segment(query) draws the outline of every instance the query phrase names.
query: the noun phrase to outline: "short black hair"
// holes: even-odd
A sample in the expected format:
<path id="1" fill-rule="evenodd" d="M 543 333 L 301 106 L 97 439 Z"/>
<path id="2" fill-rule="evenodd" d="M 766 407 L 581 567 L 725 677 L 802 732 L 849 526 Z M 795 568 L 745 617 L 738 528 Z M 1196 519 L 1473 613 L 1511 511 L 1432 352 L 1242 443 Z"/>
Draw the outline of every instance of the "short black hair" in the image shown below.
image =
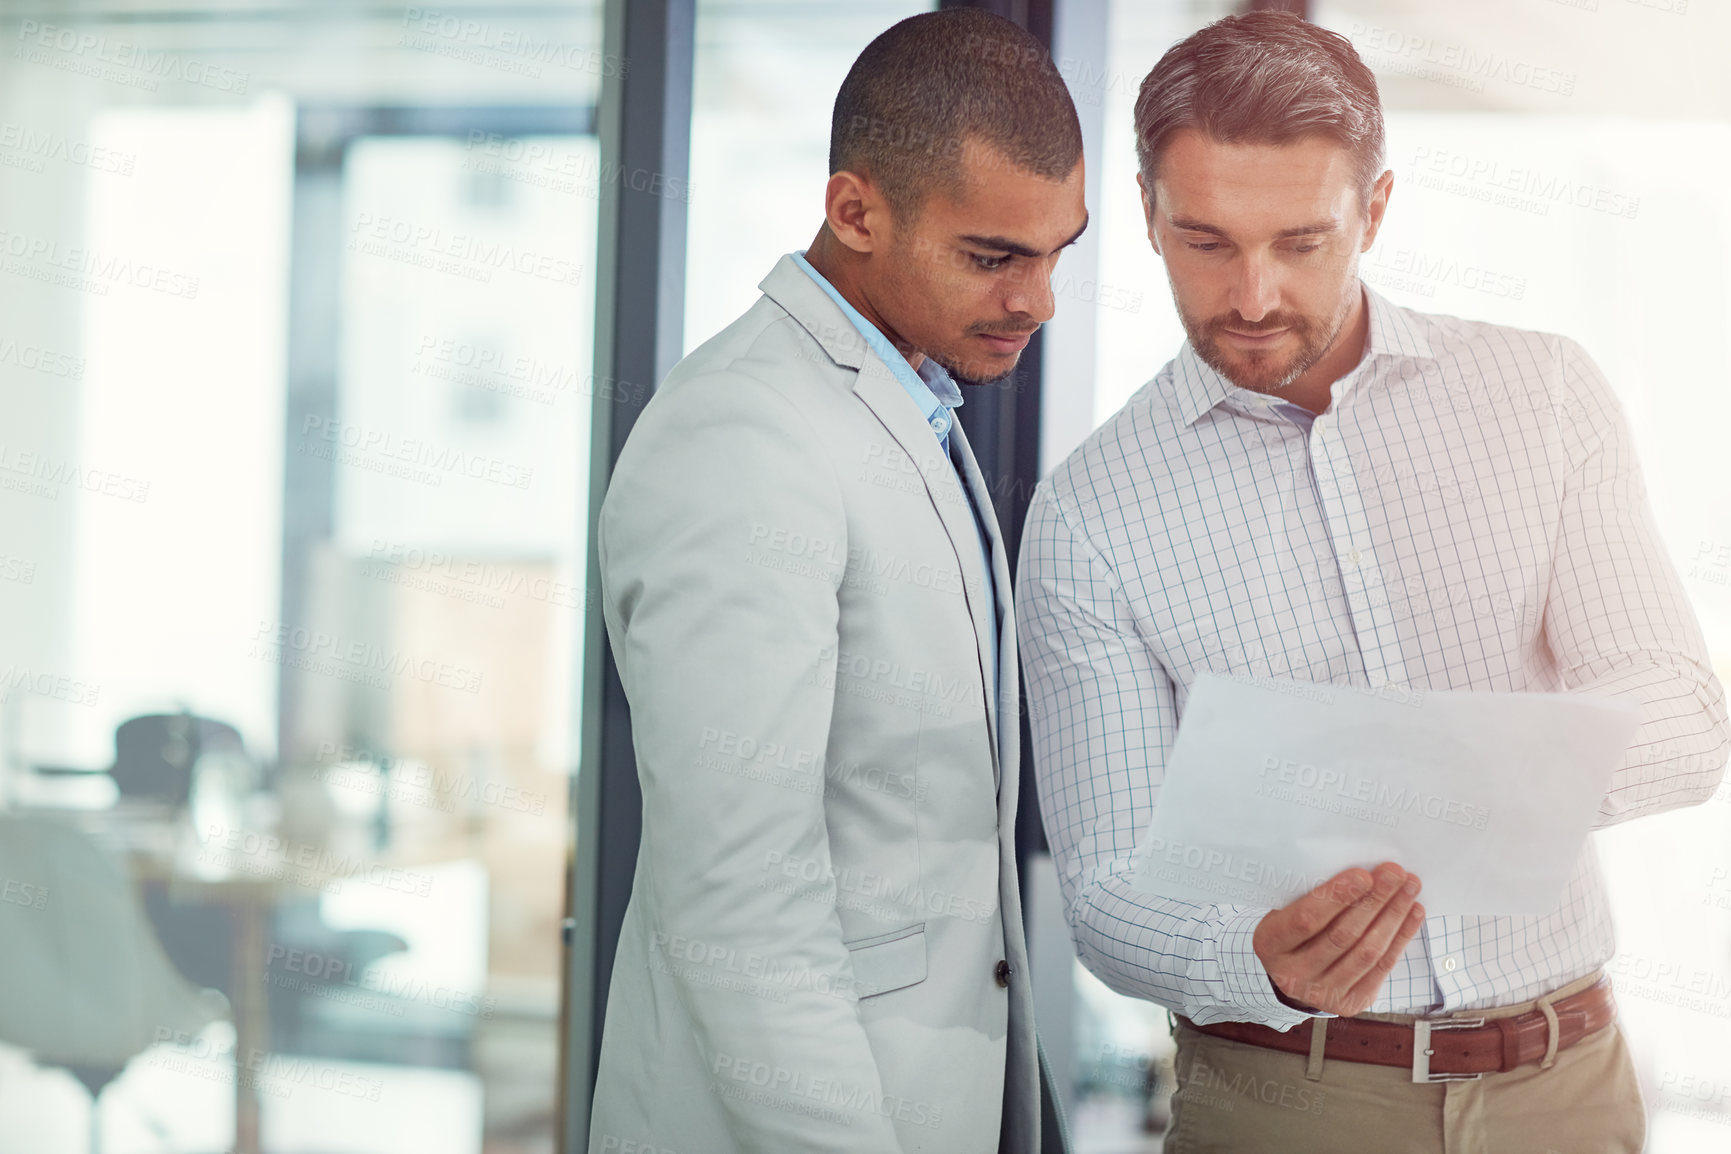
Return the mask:
<path id="1" fill-rule="evenodd" d="M 1049 179 L 1064 180 L 1082 158 L 1082 134 L 1072 98 L 1048 51 L 1035 37 L 1007 19 L 980 10 L 963 8 L 924 13 L 900 21 L 873 40 L 854 62 L 838 92 L 833 111 L 829 163 L 831 174 L 845 170 L 867 176 L 881 189 L 898 219 L 912 218 L 933 190 L 958 191 L 962 144 L 972 138 L 992 147 L 1015 167 Z"/>

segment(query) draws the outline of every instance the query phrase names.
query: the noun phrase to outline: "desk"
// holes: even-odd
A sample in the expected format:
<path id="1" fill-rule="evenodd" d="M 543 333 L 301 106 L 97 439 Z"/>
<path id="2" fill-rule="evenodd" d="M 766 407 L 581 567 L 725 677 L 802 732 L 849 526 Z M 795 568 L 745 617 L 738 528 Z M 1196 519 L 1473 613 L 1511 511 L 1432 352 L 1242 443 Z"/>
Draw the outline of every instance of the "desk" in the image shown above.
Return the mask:
<path id="1" fill-rule="evenodd" d="M 269 1051 L 269 1016 L 264 984 L 267 945 L 272 911 L 280 900 L 284 884 L 271 878 L 235 877 L 210 879 L 160 872 L 160 864 L 151 858 L 134 859 L 134 876 L 139 882 L 163 884 L 172 901 L 221 908 L 228 916 L 230 927 L 229 999 L 235 1030 L 235 1154 L 260 1154 L 260 1103 L 257 1085 L 248 1063 Z"/>

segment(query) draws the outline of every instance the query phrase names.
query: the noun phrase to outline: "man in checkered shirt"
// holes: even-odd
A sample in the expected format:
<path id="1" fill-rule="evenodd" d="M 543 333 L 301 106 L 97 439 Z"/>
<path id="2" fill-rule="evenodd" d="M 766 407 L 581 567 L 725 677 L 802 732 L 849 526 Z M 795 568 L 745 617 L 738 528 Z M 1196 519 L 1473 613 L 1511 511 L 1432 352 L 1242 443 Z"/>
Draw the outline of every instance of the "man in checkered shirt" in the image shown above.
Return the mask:
<path id="1" fill-rule="evenodd" d="M 1614 950 L 1603 883 L 1589 839 L 1556 909 L 1546 917 L 1426 917 L 1417 877 L 1392 862 L 1353 868 L 1280 910 L 1183 902 L 1136 891 L 1128 882 L 1132 852 L 1151 818 L 1189 684 L 1199 671 L 1350 685 L 1390 694 L 1456 690 L 1613 694 L 1639 707 L 1642 723 L 1601 804 L 1597 826 L 1702 802 L 1720 781 L 1730 743 L 1724 695 L 1649 511 L 1628 428 L 1606 380 L 1573 340 L 1397 308 L 1361 285 L 1356 270 L 1384 218 L 1391 187 L 1375 80 L 1345 39 L 1280 13 L 1223 19 L 1171 49 L 1144 81 L 1134 115 L 1148 238 L 1164 260 L 1189 340 L 1165 368 L 1039 486 L 1027 519 L 1016 589 L 1042 811 L 1080 958 L 1111 988 L 1176 1010 L 1179 1079 L 1165 1151 L 1408 1151 L 1443 1152 L 1640 1151 L 1645 1135 L 1640 1095 L 1602 970 Z"/>

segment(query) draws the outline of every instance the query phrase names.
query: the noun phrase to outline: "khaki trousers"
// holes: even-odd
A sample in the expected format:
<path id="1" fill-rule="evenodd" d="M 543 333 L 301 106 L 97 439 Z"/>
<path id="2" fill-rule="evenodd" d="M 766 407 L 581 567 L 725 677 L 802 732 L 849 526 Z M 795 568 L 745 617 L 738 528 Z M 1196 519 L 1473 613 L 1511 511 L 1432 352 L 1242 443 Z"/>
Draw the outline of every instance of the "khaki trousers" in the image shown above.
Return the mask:
<path id="1" fill-rule="evenodd" d="M 1590 1154 L 1638 1154 L 1644 1147 L 1646 1116 L 1625 1039 L 1615 1023 L 1558 1053 L 1549 1070 L 1535 1063 L 1473 1081 L 1415 1085 L 1408 1069 L 1332 1060 L 1312 1065 L 1306 1057 L 1209 1036 L 1180 1023 L 1177 1030 L 1176 1087 L 1163 1154 Z M 1498 1017 L 1532 1010 L 1536 1003 L 1458 1015 Z M 1582 984 L 1572 983 L 1549 998 L 1564 997 Z"/>

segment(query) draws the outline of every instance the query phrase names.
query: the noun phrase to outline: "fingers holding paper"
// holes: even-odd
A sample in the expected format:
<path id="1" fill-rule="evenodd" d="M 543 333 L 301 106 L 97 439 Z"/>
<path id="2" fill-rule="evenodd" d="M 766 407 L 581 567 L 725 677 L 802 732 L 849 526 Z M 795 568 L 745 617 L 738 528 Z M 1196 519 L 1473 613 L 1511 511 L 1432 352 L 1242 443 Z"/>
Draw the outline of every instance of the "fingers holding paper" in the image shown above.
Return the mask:
<path id="1" fill-rule="evenodd" d="M 1421 880 L 1393 862 L 1384 862 L 1371 871 L 1355 868 L 1345 870 L 1283 908 L 1271 911 L 1257 926 L 1252 944 L 1277 992 L 1300 1008 L 1352 1017 L 1371 1006 L 1380 987 L 1424 921 L 1424 909 L 1417 901 Z"/>

